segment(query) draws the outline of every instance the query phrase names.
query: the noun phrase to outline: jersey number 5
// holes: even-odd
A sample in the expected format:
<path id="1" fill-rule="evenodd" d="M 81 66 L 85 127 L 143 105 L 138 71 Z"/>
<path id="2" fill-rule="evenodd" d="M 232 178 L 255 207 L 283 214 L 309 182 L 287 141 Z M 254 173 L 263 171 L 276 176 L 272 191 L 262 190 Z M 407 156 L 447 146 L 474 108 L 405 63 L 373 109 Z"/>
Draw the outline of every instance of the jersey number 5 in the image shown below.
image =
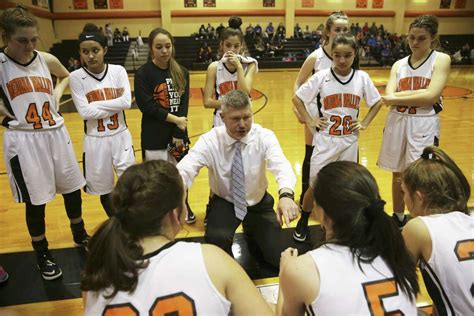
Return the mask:
<path id="1" fill-rule="evenodd" d="M 182 292 L 156 298 L 149 311 L 149 316 L 164 316 L 168 315 L 183 316 L 196 316 L 197 314 L 194 300 Z M 138 316 L 139 314 L 138 310 L 130 303 L 124 303 L 126 304 L 108 305 L 102 314 L 104 316 Z"/>
<path id="2" fill-rule="evenodd" d="M 375 316 L 382 315 L 387 315 L 387 313 L 391 315 L 404 315 L 400 310 L 392 311 L 387 311 L 383 304 L 383 299 L 386 298 L 396 296 L 399 294 L 396 282 L 393 278 L 389 279 L 385 279 L 376 281 L 368 282 L 362 284 L 370 313 Z"/>
<path id="3" fill-rule="evenodd" d="M 33 124 L 33 128 L 35 129 L 39 129 L 43 128 L 42 121 L 48 121 L 50 127 L 51 126 L 57 125 L 56 124 L 50 111 L 50 105 L 49 101 L 45 101 L 42 107 L 41 116 L 40 118 L 36 105 L 36 103 L 30 103 L 27 111 L 25 117 L 27 123 Z"/>

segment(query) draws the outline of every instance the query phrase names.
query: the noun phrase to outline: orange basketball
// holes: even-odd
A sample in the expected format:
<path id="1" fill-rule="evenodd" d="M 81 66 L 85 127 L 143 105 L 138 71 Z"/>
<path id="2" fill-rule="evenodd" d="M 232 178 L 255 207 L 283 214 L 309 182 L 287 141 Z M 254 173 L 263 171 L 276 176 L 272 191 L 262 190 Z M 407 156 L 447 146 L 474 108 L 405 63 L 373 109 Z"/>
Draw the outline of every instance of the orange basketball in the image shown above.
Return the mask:
<path id="1" fill-rule="evenodd" d="M 160 104 L 163 108 L 169 108 L 169 96 L 167 87 L 165 83 L 163 83 L 155 87 L 153 94 L 154 100 Z"/>

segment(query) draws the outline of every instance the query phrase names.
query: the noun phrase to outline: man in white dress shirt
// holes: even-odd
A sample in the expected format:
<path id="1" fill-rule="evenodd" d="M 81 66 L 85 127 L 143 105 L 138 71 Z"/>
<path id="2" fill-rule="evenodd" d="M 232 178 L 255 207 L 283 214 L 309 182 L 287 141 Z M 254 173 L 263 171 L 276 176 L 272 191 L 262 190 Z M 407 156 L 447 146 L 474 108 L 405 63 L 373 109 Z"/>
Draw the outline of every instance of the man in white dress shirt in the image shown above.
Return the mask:
<path id="1" fill-rule="evenodd" d="M 299 209 L 293 200 L 296 178 L 289 162 L 285 157 L 274 132 L 253 123 L 253 116 L 249 96 L 243 92 L 236 90 L 226 94 L 222 101 L 222 117 L 224 125 L 215 128 L 201 136 L 189 153 L 177 165 L 186 188 L 190 188 L 201 167 L 208 167 L 210 189 L 214 194 L 210 201 L 205 237 L 206 242 L 217 245 L 232 255 L 231 247 L 236 228 L 242 223 L 246 239 L 260 250 L 265 261 L 278 268 L 281 251 L 288 246 L 281 243 L 281 224 L 288 224 L 299 215 Z M 266 176 L 266 169 L 272 172 L 278 184 L 279 200 L 276 214 L 273 209 L 274 199 L 267 191 L 268 183 Z M 239 149 L 240 163 L 241 167 L 236 167 L 236 154 Z M 239 176 L 240 184 L 235 175 L 236 171 L 244 174 Z M 235 188 L 241 187 L 238 192 Z"/>

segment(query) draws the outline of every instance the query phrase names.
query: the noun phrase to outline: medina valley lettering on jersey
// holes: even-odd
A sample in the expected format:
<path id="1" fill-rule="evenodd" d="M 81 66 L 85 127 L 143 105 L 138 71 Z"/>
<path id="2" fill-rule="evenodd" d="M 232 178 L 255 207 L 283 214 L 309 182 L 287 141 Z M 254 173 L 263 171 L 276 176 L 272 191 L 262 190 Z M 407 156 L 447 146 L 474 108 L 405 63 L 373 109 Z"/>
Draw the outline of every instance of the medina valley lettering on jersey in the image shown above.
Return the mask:
<path id="1" fill-rule="evenodd" d="M 52 82 L 49 78 L 37 76 L 25 76 L 23 77 L 19 77 L 9 81 L 6 85 L 8 91 L 11 99 L 12 100 L 19 96 L 27 93 L 36 92 L 41 92 L 46 93 L 52 95 L 53 93 L 53 86 Z"/>
<path id="2" fill-rule="evenodd" d="M 360 102 L 361 98 L 360 96 L 348 93 L 337 93 L 339 94 L 335 94 L 324 97 L 323 102 L 324 108 L 327 110 L 339 107 L 345 107 L 354 109 L 358 109 L 359 107 Z"/>

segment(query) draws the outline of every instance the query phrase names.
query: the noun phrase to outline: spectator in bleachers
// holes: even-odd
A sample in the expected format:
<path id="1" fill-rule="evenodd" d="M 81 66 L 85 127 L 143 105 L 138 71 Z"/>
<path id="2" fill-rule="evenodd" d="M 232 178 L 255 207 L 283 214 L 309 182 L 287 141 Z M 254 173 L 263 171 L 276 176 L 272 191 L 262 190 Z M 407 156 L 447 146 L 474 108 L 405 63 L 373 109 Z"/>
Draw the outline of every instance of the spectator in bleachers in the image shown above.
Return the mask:
<path id="1" fill-rule="evenodd" d="M 259 37 L 256 37 L 255 45 L 256 53 L 256 58 L 260 58 L 264 56 L 266 52 L 266 46 L 262 36 L 257 36 Z"/>
<path id="2" fill-rule="evenodd" d="M 76 70 L 75 66 L 75 62 L 73 57 L 71 57 L 68 59 L 67 70 L 70 72 L 74 71 L 75 70 Z"/>
<path id="3" fill-rule="evenodd" d="M 199 29 L 198 34 L 198 35 L 201 40 L 206 39 L 207 39 L 207 30 L 204 25 L 205 24 L 202 24 Z"/>
<path id="4" fill-rule="evenodd" d="M 269 23 L 266 28 L 265 31 L 267 34 L 269 39 L 272 40 L 272 39 L 274 35 L 274 28 L 271 21 L 270 23 L 269 21 Z"/>
<path id="5" fill-rule="evenodd" d="M 465 64 L 470 64 L 470 54 L 471 50 L 469 44 L 467 43 L 464 44 L 461 49 L 462 63 Z"/>
<path id="6" fill-rule="evenodd" d="M 378 28 L 378 34 L 382 36 L 386 35 L 385 34 L 385 32 L 383 24 L 381 24 Z"/>
<path id="7" fill-rule="evenodd" d="M 365 35 L 366 34 L 370 31 L 369 30 L 368 22 L 365 22 L 364 26 L 362 27 L 362 31 Z"/>
<path id="8" fill-rule="evenodd" d="M 122 32 L 122 40 L 125 42 L 129 42 L 129 32 L 127 27 L 125 25 Z"/>
<path id="9" fill-rule="evenodd" d="M 207 35 L 209 39 L 214 39 L 215 37 L 215 30 L 213 26 L 209 23 L 208 24 L 206 30 L 207 31 Z"/>
<path id="10" fill-rule="evenodd" d="M 255 27 L 254 28 L 255 37 L 257 37 L 261 36 L 265 33 L 266 34 L 265 32 L 262 32 L 262 27 L 257 23 Z"/>
<path id="11" fill-rule="evenodd" d="M 362 32 L 361 26 L 360 28 L 358 21 L 357 23 L 356 21 L 355 30 L 356 33 Z"/>
<path id="12" fill-rule="evenodd" d="M 381 62 L 382 66 L 391 66 L 391 52 L 390 47 L 389 45 L 385 45 L 383 49 L 381 51 Z"/>
<path id="13" fill-rule="evenodd" d="M 216 29 L 216 35 L 219 40 L 221 36 L 223 31 L 224 31 L 225 28 L 221 22 L 220 24 Z"/>
<path id="14" fill-rule="evenodd" d="M 255 33 L 254 28 L 251 23 L 250 23 L 248 27 L 246 28 L 245 35 L 246 39 L 251 39 L 255 38 Z"/>
<path id="15" fill-rule="evenodd" d="M 303 32 L 300 26 L 299 27 L 299 23 L 296 23 L 295 27 L 294 28 L 294 38 L 297 39 L 303 39 Z"/>
<path id="16" fill-rule="evenodd" d="M 105 33 L 107 40 L 107 45 L 108 47 L 112 47 L 113 45 L 113 37 L 114 37 L 112 28 L 110 24 L 106 24 L 105 27 Z"/>
<path id="17" fill-rule="evenodd" d="M 114 42 L 121 42 L 122 40 L 122 36 L 120 31 L 119 28 L 115 28 L 115 30 L 113 34 L 113 38 Z"/>
<path id="18" fill-rule="evenodd" d="M 376 36 L 378 32 L 378 29 L 374 21 L 372 25 L 369 29 L 369 33 L 372 35 Z"/>
<path id="19" fill-rule="evenodd" d="M 472 48 L 470 52 L 470 56 L 471 64 L 473 64 L 474 66 L 474 48 Z"/>
<path id="20" fill-rule="evenodd" d="M 306 25 L 305 29 L 303 33 L 303 38 L 306 40 L 311 40 L 311 30 L 309 29 L 309 25 Z"/>
<path id="21" fill-rule="evenodd" d="M 283 23 L 279 23 L 279 27 L 278 25 L 276 32 L 276 37 L 278 37 L 278 39 L 282 41 L 286 39 L 286 29 Z"/>
<path id="22" fill-rule="evenodd" d="M 141 46 L 144 45 L 143 38 L 142 40 L 141 34 L 141 30 L 139 30 L 139 34 L 137 38 L 137 44 L 139 48 Z"/>
<path id="23" fill-rule="evenodd" d="M 355 37 L 356 35 L 356 30 L 355 25 L 356 24 L 352 23 L 351 22 L 350 31 Z"/>
<path id="24" fill-rule="evenodd" d="M 212 49 L 207 42 L 203 42 L 199 50 L 198 55 L 198 62 L 207 63 L 208 63 L 212 62 L 213 58 L 213 57 Z"/>

